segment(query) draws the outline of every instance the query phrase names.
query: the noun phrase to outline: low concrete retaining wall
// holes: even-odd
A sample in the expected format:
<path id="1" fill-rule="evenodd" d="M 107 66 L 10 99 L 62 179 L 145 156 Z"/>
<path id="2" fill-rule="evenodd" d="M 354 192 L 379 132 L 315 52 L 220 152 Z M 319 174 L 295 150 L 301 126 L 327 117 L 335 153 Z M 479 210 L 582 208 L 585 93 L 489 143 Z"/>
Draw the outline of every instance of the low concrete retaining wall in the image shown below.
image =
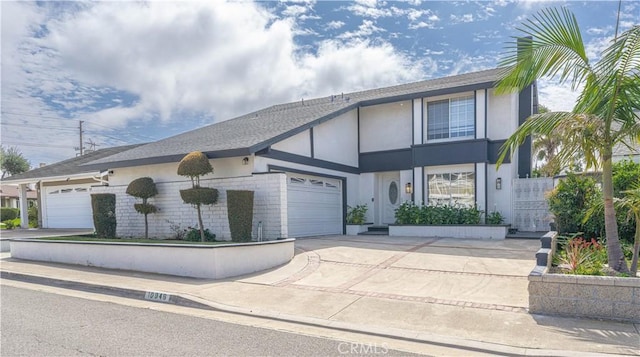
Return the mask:
<path id="1" fill-rule="evenodd" d="M 10 250 L 10 240 L 8 239 L 0 239 L 0 252 L 9 252 Z"/>
<path id="2" fill-rule="evenodd" d="M 408 236 L 431 237 L 466 238 L 479 239 L 505 239 L 509 225 L 389 225 L 389 236 Z"/>
<path id="3" fill-rule="evenodd" d="M 128 270 L 199 278 L 218 279 L 247 274 L 275 267 L 289 262 L 294 255 L 295 239 L 235 244 L 208 245 L 172 244 L 152 244 L 117 242 L 98 242 L 52 241 L 33 239 L 15 239 L 10 242 L 12 258 L 100 267 L 104 268 Z"/>
<path id="4" fill-rule="evenodd" d="M 556 232 L 550 232 L 542 238 L 542 247 L 536 255 L 538 264 L 528 277 L 529 283 L 529 313 L 583 317 L 640 322 L 640 279 L 603 276 L 591 276 L 560 274 L 552 274 L 548 273 L 556 243 Z"/>
<path id="5" fill-rule="evenodd" d="M 372 224 L 370 222 L 369 224 L 359 225 L 351 224 L 347 224 L 346 227 L 346 235 L 353 236 L 360 234 L 358 233 L 366 232 L 368 229 Z"/>

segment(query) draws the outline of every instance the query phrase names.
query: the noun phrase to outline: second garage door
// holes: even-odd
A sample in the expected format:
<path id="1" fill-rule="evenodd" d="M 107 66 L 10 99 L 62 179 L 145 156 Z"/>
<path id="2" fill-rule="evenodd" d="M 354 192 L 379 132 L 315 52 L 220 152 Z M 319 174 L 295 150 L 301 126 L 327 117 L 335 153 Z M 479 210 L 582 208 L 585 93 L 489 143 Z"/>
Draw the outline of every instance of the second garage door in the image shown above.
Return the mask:
<path id="1" fill-rule="evenodd" d="M 341 180 L 299 174 L 287 173 L 287 184 L 288 190 L 287 195 L 288 229 L 289 237 L 298 237 L 324 235 L 343 234 L 342 195 Z"/>
<path id="2" fill-rule="evenodd" d="M 94 228 L 93 222 L 90 193 L 91 185 L 70 185 L 68 186 L 57 186 L 45 187 L 44 194 L 46 195 L 45 202 L 46 209 L 44 226 L 48 228 Z"/>

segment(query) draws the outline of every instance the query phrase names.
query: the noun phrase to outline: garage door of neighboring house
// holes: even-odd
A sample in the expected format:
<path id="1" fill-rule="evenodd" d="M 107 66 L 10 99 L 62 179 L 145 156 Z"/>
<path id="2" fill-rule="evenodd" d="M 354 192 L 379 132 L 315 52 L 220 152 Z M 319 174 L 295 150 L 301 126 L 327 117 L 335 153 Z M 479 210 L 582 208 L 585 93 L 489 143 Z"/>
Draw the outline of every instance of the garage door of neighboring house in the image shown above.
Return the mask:
<path id="1" fill-rule="evenodd" d="M 289 237 L 299 237 L 321 235 L 343 234 L 342 195 L 341 180 L 291 173 L 287 173 L 287 184 L 288 190 L 287 194 L 288 230 Z"/>
<path id="2" fill-rule="evenodd" d="M 90 193 L 91 188 L 90 184 L 82 185 L 57 186 L 45 187 L 45 220 L 44 225 L 48 228 L 94 228 L 93 223 Z"/>

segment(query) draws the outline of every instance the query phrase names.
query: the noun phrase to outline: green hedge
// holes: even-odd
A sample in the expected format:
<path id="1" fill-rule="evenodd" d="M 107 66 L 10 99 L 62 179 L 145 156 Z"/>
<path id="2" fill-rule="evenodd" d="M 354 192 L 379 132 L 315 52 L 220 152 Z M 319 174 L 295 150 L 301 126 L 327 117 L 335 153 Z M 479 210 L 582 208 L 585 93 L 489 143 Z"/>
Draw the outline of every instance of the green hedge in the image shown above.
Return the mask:
<path id="1" fill-rule="evenodd" d="M 480 224 L 483 211 L 479 210 L 475 207 L 470 207 L 459 205 L 446 205 L 442 204 L 436 205 L 425 205 L 419 206 L 409 201 L 402 204 L 395 212 L 396 224 L 433 225 L 453 225 L 476 224 Z"/>
<path id="2" fill-rule="evenodd" d="M 0 221 L 3 222 L 7 220 L 12 220 L 19 217 L 19 209 L 15 208 L 14 208 L 2 207 L 4 208 L 0 208 Z"/>
<path id="3" fill-rule="evenodd" d="M 116 237 L 116 225 L 117 225 L 115 212 L 116 204 L 116 198 L 115 194 L 91 194 L 91 199 L 94 225 L 97 237 L 104 238 L 112 238 Z"/>
<path id="4" fill-rule="evenodd" d="M 232 241 L 237 242 L 247 242 L 252 240 L 252 229 L 253 211 L 254 195 L 254 191 L 238 190 L 227 190 L 227 201 L 228 217 L 230 228 Z"/>
<path id="5" fill-rule="evenodd" d="M 219 194 L 217 189 L 213 188 L 199 187 L 181 190 L 180 191 L 180 195 L 182 199 L 185 203 L 196 205 L 211 205 L 217 203 Z"/>

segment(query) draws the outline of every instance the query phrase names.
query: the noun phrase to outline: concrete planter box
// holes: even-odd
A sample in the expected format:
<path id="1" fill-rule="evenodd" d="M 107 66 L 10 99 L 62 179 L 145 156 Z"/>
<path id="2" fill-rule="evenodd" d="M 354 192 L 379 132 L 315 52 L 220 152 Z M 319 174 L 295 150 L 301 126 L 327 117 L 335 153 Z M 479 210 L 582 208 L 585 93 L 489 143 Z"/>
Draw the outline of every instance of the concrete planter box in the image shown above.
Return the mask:
<path id="1" fill-rule="evenodd" d="M 557 233 L 551 232 L 542 238 L 542 247 L 536 255 L 537 259 L 537 267 L 529 274 L 529 313 L 555 315 L 627 321 L 640 323 L 640 278 L 633 278 L 560 274 L 548 274 L 556 244 L 555 239 Z"/>
<path id="2" fill-rule="evenodd" d="M 90 266 L 200 278 L 218 279 L 247 274 L 275 267 L 289 262 L 294 255 L 295 238 L 273 241 L 215 245 L 161 244 L 153 244 L 118 242 L 101 242 L 53 241 L 33 239 L 15 239 L 10 241 L 12 258 Z"/>
<path id="3" fill-rule="evenodd" d="M 10 240 L 8 239 L 0 239 L 0 252 L 9 252 L 10 250 Z"/>
<path id="4" fill-rule="evenodd" d="M 509 225 L 389 225 L 389 236 L 408 236 L 431 237 L 464 238 L 477 239 L 505 239 Z"/>
<path id="5" fill-rule="evenodd" d="M 372 224 L 373 223 L 368 223 L 361 225 L 351 224 L 347 224 L 346 227 L 346 235 L 353 236 L 357 235 L 360 233 L 367 231 L 368 229 Z"/>

